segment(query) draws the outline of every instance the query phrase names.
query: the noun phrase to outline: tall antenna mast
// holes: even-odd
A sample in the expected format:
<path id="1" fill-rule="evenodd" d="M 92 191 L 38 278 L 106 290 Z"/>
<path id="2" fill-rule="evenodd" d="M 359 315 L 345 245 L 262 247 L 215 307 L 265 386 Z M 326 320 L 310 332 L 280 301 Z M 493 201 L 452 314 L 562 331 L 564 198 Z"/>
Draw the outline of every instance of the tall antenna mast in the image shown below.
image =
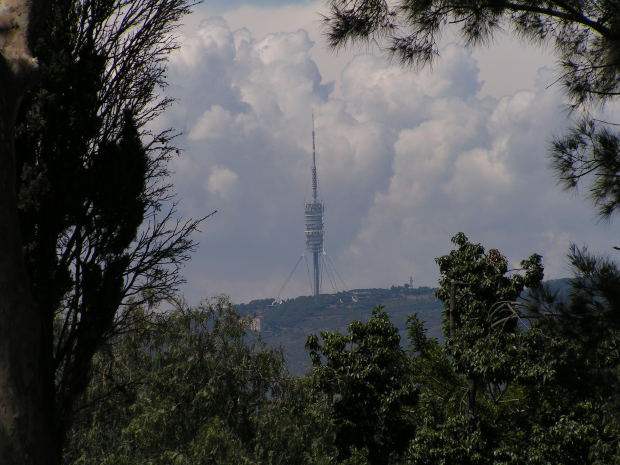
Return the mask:
<path id="1" fill-rule="evenodd" d="M 316 160 L 315 136 L 314 115 L 312 111 L 312 146 L 313 154 L 312 177 L 313 201 L 317 202 L 318 181 L 317 177 Z"/>
<path id="2" fill-rule="evenodd" d="M 306 250 L 313 255 L 313 269 L 314 273 L 313 292 L 314 296 L 320 296 L 321 273 L 319 256 L 323 253 L 323 215 L 324 205 L 318 199 L 318 184 L 316 164 L 315 130 L 314 125 L 314 115 L 312 112 L 312 148 L 313 152 L 312 167 L 312 202 L 305 204 L 305 224 Z"/>

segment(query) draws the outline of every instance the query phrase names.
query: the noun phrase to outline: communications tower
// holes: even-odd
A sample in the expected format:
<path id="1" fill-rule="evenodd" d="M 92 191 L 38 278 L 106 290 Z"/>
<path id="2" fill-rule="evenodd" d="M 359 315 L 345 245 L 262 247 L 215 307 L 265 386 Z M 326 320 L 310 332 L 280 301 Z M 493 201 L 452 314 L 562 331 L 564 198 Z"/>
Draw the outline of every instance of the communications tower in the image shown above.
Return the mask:
<path id="1" fill-rule="evenodd" d="M 342 285 L 341 289 L 347 289 L 346 284 L 336 269 L 330 257 L 324 250 L 324 226 L 323 222 L 324 204 L 319 200 L 318 191 L 318 180 L 316 162 L 316 151 L 315 138 L 314 115 L 312 117 L 312 200 L 305 203 L 304 215 L 305 219 L 305 229 L 306 247 L 279 291 L 271 306 L 282 304 L 281 296 L 288 283 L 294 274 L 301 261 L 305 261 L 312 294 L 316 297 L 320 296 L 323 276 L 326 278 L 326 282 L 330 284 L 335 293 L 340 293 L 338 280 Z M 307 258 L 311 253 L 313 262 L 313 276 L 310 275 L 310 269 Z"/>
<path id="2" fill-rule="evenodd" d="M 323 238 L 324 234 L 323 225 L 323 220 L 324 204 L 318 200 L 318 183 L 316 162 L 314 118 L 312 115 L 312 147 L 313 151 L 312 166 L 312 201 L 305 204 L 305 226 L 306 248 L 307 252 L 311 253 L 313 257 L 313 295 L 318 297 L 320 293 L 321 277 L 320 256 L 323 252 Z"/>

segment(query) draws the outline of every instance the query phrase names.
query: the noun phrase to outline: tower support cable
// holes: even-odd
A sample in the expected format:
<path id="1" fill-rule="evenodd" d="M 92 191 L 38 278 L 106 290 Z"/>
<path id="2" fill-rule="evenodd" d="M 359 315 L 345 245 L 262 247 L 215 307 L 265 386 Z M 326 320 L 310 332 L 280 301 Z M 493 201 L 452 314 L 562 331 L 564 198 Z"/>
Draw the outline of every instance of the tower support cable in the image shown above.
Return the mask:
<path id="1" fill-rule="evenodd" d="M 276 302 L 280 302 L 280 298 L 283 291 L 293 275 L 299 264 L 304 257 L 304 254 L 302 254 L 297 261 L 295 265 L 284 283 L 280 289 L 277 296 L 276 301 Z"/>
<path id="2" fill-rule="evenodd" d="M 348 289 L 348 287 L 346 283 L 343 279 L 335 266 L 335 265 L 329 254 L 325 253 L 325 255 L 329 264 L 333 270 L 335 274 L 343 285 L 343 291 L 347 289 Z"/>
<path id="3" fill-rule="evenodd" d="M 328 264 L 326 257 L 326 254 L 323 254 L 321 258 L 322 264 L 323 262 L 323 267 L 324 273 L 327 277 L 334 293 L 339 293 L 337 281 L 333 270 Z"/>

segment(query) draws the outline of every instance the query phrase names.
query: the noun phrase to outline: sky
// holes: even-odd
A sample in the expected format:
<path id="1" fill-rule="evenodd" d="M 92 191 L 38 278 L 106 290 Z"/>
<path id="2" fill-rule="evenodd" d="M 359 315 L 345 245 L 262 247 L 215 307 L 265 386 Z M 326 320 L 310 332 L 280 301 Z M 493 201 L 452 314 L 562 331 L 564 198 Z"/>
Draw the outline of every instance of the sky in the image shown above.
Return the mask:
<path id="1" fill-rule="evenodd" d="M 344 282 L 336 289 L 399 286 L 413 277 L 414 286 L 437 286 L 438 273 L 435 258 L 451 251 L 450 237 L 462 230 L 473 241 L 501 251 L 514 267 L 534 252 L 543 255 L 547 279 L 570 276 L 566 255 L 570 244 L 585 245 L 597 253 L 608 253 L 618 241 L 614 223 L 600 223 L 583 193 L 563 192 L 549 167 L 548 149 L 553 136 L 562 134 L 568 123 L 565 97 L 551 83 L 557 78 L 553 56 L 546 50 L 518 42 L 507 33 L 499 36 L 489 48 L 470 50 L 459 45 L 447 34 L 434 67 L 418 73 L 392 62 L 376 47 L 355 46 L 335 53 L 323 41 L 320 14 L 326 10 L 321 2 L 273 0 L 221 0 L 198 5 L 179 31 L 180 49 L 170 59 L 166 93 L 177 101 L 156 123 L 159 128 L 175 127 L 184 133 L 177 141 L 184 153 L 171 164 L 182 216 L 200 217 L 217 210 L 194 237 L 201 245 L 184 270 L 187 282 L 182 291 L 190 302 L 225 293 L 236 303 L 276 296 L 304 249 L 303 203 L 311 197 L 312 111 L 315 115 L 319 194 L 325 205 L 325 250 Z M 283 292 L 284 298 L 310 294 L 310 282 L 303 266 L 294 273 Z M 323 290 L 333 292 L 327 282 Z"/>

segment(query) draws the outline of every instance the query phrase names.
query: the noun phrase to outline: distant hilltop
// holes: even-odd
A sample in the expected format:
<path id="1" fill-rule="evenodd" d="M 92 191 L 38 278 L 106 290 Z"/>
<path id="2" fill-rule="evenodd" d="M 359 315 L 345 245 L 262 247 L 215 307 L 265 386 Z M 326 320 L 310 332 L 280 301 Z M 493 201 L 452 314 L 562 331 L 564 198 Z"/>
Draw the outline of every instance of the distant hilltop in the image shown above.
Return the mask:
<path id="1" fill-rule="evenodd" d="M 304 347 L 308 335 L 328 331 L 345 332 L 348 324 L 355 320 L 366 321 L 370 316 L 372 309 L 378 305 L 383 305 L 391 320 L 399 330 L 402 344 L 406 345 L 406 320 L 410 314 L 417 313 L 420 320 L 424 322 L 428 336 L 443 341 L 442 328 L 442 304 L 435 296 L 435 288 L 423 287 L 413 288 L 408 284 L 387 289 L 380 288 L 358 289 L 332 294 L 322 294 L 317 298 L 313 296 L 302 296 L 284 300 L 280 303 L 274 303 L 274 299 L 260 299 L 237 305 L 236 310 L 240 315 L 258 317 L 260 324 L 253 327 L 260 330 L 260 336 L 270 346 L 282 346 L 290 371 L 296 375 L 303 375 L 309 367 L 310 361 Z M 545 282 L 561 296 L 567 296 L 570 283 L 570 279 L 559 279 Z"/>
<path id="2" fill-rule="evenodd" d="M 435 296 L 435 288 L 424 287 L 414 288 L 406 286 L 393 286 L 388 289 L 379 288 L 357 289 L 331 294 L 321 294 L 318 298 L 313 296 L 302 296 L 277 302 L 272 299 L 258 299 L 235 307 L 240 315 L 261 316 L 261 327 L 263 332 L 277 332 L 307 326 L 308 321 L 315 323 L 311 326 L 317 331 L 345 330 L 348 323 L 356 319 L 368 318 L 372 309 L 379 305 L 385 306 L 393 321 L 398 327 L 401 319 L 404 324 L 408 315 L 417 311 L 421 318 L 425 315 L 429 317 L 428 330 L 439 329 L 437 336 L 441 336 L 439 327 L 434 324 L 440 316 L 442 306 Z M 439 312 L 439 316 L 431 313 L 434 309 Z"/>
<path id="3" fill-rule="evenodd" d="M 236 306 L 237 312 L 243 316 L 259 316 L 261 337 L 269 346 L 282 346 L 291 372 L 297 375 L 303 375 L 311 362 L 304 348 L 307 335 L 324 331 L 336 331 L 345 332 L 348 324 L 354 320 L 367 320 L 370 316 L 372 309 L 378 305 L 383 305 L 400 332 L 402 342 L 406 343 L 406 320 L 409 314 L 417 312 L 421 320 L 425 322 L 430 337 L 441 338 L 442 303 L 435 297 L 435 289 L 426 287 L 413 288 L 407 285 L 388 288 L 356 289 L 334 294 L 322 294 L 317 298 L 313 296 L 303 296 L 285 300 L 274 304 L 274 299 L 260 299 Z"/>

